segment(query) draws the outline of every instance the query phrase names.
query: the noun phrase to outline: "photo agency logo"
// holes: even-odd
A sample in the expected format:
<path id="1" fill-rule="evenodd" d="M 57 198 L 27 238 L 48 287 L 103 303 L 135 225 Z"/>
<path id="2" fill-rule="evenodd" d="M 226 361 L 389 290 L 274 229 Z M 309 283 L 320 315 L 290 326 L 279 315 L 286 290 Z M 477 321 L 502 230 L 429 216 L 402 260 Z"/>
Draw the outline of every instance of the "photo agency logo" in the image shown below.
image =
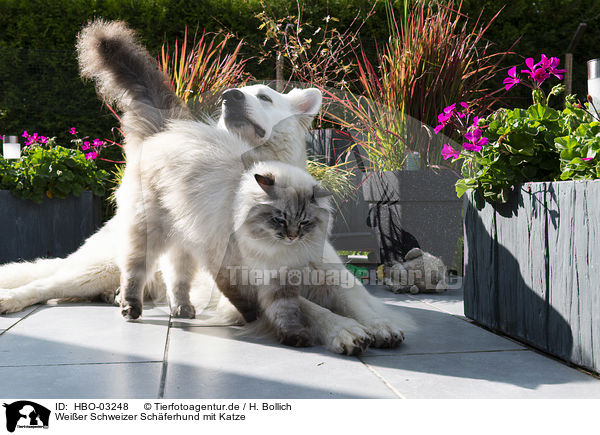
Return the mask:
<path id="1" fill-rule="evenodd" d="M 45 407 L 34 402 L 28 401 L 19 401 L 9 404 L 4 403 L 6 418 L 6 430 L 11 433 L 15 431 L 16 428 L 23 429 L 47 429 L 49 425 L 49 420 L 51 411 Z"/>

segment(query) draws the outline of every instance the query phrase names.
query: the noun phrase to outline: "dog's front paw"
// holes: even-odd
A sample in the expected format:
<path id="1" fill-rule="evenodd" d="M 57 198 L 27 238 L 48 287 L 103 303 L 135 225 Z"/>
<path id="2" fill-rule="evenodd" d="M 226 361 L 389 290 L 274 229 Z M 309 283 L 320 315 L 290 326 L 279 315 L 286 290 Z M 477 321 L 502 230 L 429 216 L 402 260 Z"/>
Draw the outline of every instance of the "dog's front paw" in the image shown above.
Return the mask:
<path id="1" fill-rule="evenodd" d="M 194 306 L 190 304 L 183 304 L 172 308 L 171 315 L 176 318 L 186 318 L 191 319 L 195 318 L 196 314 Z"/>
<path id="2" fill-rule="evenodd" d="M 16 296 L 11 294 L 10 295 L 11 291 L 9 290 L 0 289 L 0 314 L 8 314 L 17 312 L 21 311 L 29 305 Z"/>
<path id="3" fill-rule="evenodd" d="M 404 341 L 404 334 L 400 328 L 392 321 L 385 319 L 370 319 L 362 323 L 373 338 L 372 346 L 378 348 L 392 348 L 396 347 Z"/>
<path id="4" fill-rule="evenodd" d="M 305 328 L 295 330 L 292 332 L 280 332 L 279 337 L 280 342 L 285 345 L 289 346 L 298 347 L 309 347 L 313 345 L 313 338 L 309 330 Z"/>
<path id="5" fill-rule="evenodd" d="M 325 346 L 331 351 L 336 353 L 355 356 L 365 352 L 367 348 L 372 342 L 373 338 L 366 329 L 358 322 L 352 319 L 339 316 L 335 319 L 335 324 L 328 328 L 330 332 L 325 339 Z"/>

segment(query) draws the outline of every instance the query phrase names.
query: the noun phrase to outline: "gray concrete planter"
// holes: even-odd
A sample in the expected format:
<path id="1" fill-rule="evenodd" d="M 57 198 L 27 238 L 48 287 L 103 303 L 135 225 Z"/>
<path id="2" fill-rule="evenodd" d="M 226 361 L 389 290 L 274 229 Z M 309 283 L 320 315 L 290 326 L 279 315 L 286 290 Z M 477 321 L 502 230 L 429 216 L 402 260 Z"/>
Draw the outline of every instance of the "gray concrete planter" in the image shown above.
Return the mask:
<path id="1" fill-rule="evenodd" d="M 455 186 L 458 175 L 448 170 L 428 171 L 398 171 L 366 174 L 362 183 L 364 199 L 369 203 L 371 211 L 371 223 L 377 230 L 382 261 L 389 261 L 404 255 L 417 244 L 424 250 L 436 256 L 441 257 L 447 267 L 461 272 L 462 262 L 460 256 L 460 238 L 462 234 L 462 200 L 456 197 Z"/>
<path id="2" fill-rule="evenodd" d="M 41 204 L 37 204 L 31 201 L 17 198 L 8 191 L 0 191 L 0 264 L 20 260 L 29 260 L 41 257 L 60 257 L 65 256 L 76 250 L 88 236 L 92 234 L 101 224 L 102 212 L 101 199 L 86 190 L 79 198 L 71 197 L 63 199 L 49 199 L 45 198 Z"/>
<path id="3" fill-rule="evenodd" d="M 465 313 L 468 317 L 485 326 L 515 338 L 567 361 L 600 373 L 600 181 L 572 181 L 568 182 L 532 183 L 519 186 L 507 204 L 493 206 L 484 202 L 471 191 L 466 195 L 464 228 L 465 240 L 465 268 L 464 281 Z"/>

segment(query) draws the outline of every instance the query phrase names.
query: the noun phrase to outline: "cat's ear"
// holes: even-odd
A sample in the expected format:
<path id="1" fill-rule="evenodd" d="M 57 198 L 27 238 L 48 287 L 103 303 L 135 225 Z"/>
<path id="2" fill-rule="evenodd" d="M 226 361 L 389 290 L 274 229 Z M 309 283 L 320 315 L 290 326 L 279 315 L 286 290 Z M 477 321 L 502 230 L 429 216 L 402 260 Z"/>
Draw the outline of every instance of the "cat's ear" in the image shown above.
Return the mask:
<path id="1" fill-rule="evenodd" d="M 273 192 L 275 182 L 274 178 L 272 174 L 263 174 L 263 175 L 256 173 L 258 174 L 254 174 L 255 179 L 259 185 L 262 189 L 264 191 L 268 194 L 271 195 Z"/>
<path id="2" fill-rule="evenodd" d="M 333 194 L 319 184 L 316 184 L 313 188 L 313 193 L 312 200 L 315 201 L 321 198 L 329 197 Z"/>
<path id="3" fill-rule="evenodd" d="M 290 99 L 295 112 L 300 115 L 305 115 L 311 117 L 313 117 L 317 115 L 320 109 L 322 102 L 322 94 L 320 90 L 316 88 L 308 88 L 306 89 L 294 89 L 287 94 Z"/>

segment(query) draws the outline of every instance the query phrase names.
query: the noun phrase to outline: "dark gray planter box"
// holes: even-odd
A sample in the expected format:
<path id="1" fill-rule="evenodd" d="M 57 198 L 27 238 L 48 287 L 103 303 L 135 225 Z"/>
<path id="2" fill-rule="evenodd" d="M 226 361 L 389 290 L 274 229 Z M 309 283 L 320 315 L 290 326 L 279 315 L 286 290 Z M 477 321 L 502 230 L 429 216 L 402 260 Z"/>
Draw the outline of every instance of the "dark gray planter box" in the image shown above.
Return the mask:
<path id="1" fill-rule="evenodd" d="M 461 272 L 462 263 L 459 251 L 459 240 L 462 234 L 462 200 L 456 197 L 455 184 L 459 176 L 450 170 L 428 171 L 398 171 L 366 174 L 363 181 L 363 189 L 364 199 L 370 203 L 372 223 L 378 231 L 380 247 L 384 251 L 394 249 L 394 245 L 404 244 L 406 252 L 410 249 L 413 237 L 422 249 L 436 256 L 441 257 L 447 267 Z M 388 261 L 386 254 L 382 251 L 382 261 Z M 399 229 L 404 230 L 402 234 L 398 234 Z M 405 236 L 405 240 L 397 239 Z"/>
<path id="2" fill-rule="evenodd" d="M 467 193 L 465 203 L 465 254 L 464 292 L 466 316 L 487 327 L 515 338 L 567 361 L 600 373 L 600 181 L 571 181 L 567 182 L 531 183 L 519 186 L 507 204 L 493 206 L 484 202 L 472 192 Z"/>
<path id="3" fill-rule="evenodd" d="M 41 257 L 63 257 L 76 250 L 83 242 L 89 236 L 101 225 L 102 213 L 101 199 L 88 191 L 84 191 L 80 197 L 70 197 L 63 199 L 51 199 L 45 198 L 41 204 L 17 198 L 8 191 L 0 191 L 0 264 L 20 260 L 30 260 Z"/>
<path id="4" fill-rule="evenodd" d="M 351 169 L 355 175 L 352 183 L 358 188 L 353 196 L 340 203 L 335 204 L 332 229 L 330 239 L 335 249 L 339 251 L 369 251 L 368 257 L 360 260 L 355 258 L 349 259 L 343 255 L 344 259 L 354 263 L 361 262 L 375 265 L 380 263 L 378 244 L 375 229 L 369 226 L 369 205 L 364 200 L 362 191 L 359 187 L 361 183 L 364 166 L 364 160 L 356 146 L 350 149 L 353 143 L 349 136 L 336 129 L 323 129 L 319 130 L 312 130 L 307 141 L 307 151 L 311 158 L 329 165 L 335 165 L 342 162 L 350 162 L 347 168 Z"/>

